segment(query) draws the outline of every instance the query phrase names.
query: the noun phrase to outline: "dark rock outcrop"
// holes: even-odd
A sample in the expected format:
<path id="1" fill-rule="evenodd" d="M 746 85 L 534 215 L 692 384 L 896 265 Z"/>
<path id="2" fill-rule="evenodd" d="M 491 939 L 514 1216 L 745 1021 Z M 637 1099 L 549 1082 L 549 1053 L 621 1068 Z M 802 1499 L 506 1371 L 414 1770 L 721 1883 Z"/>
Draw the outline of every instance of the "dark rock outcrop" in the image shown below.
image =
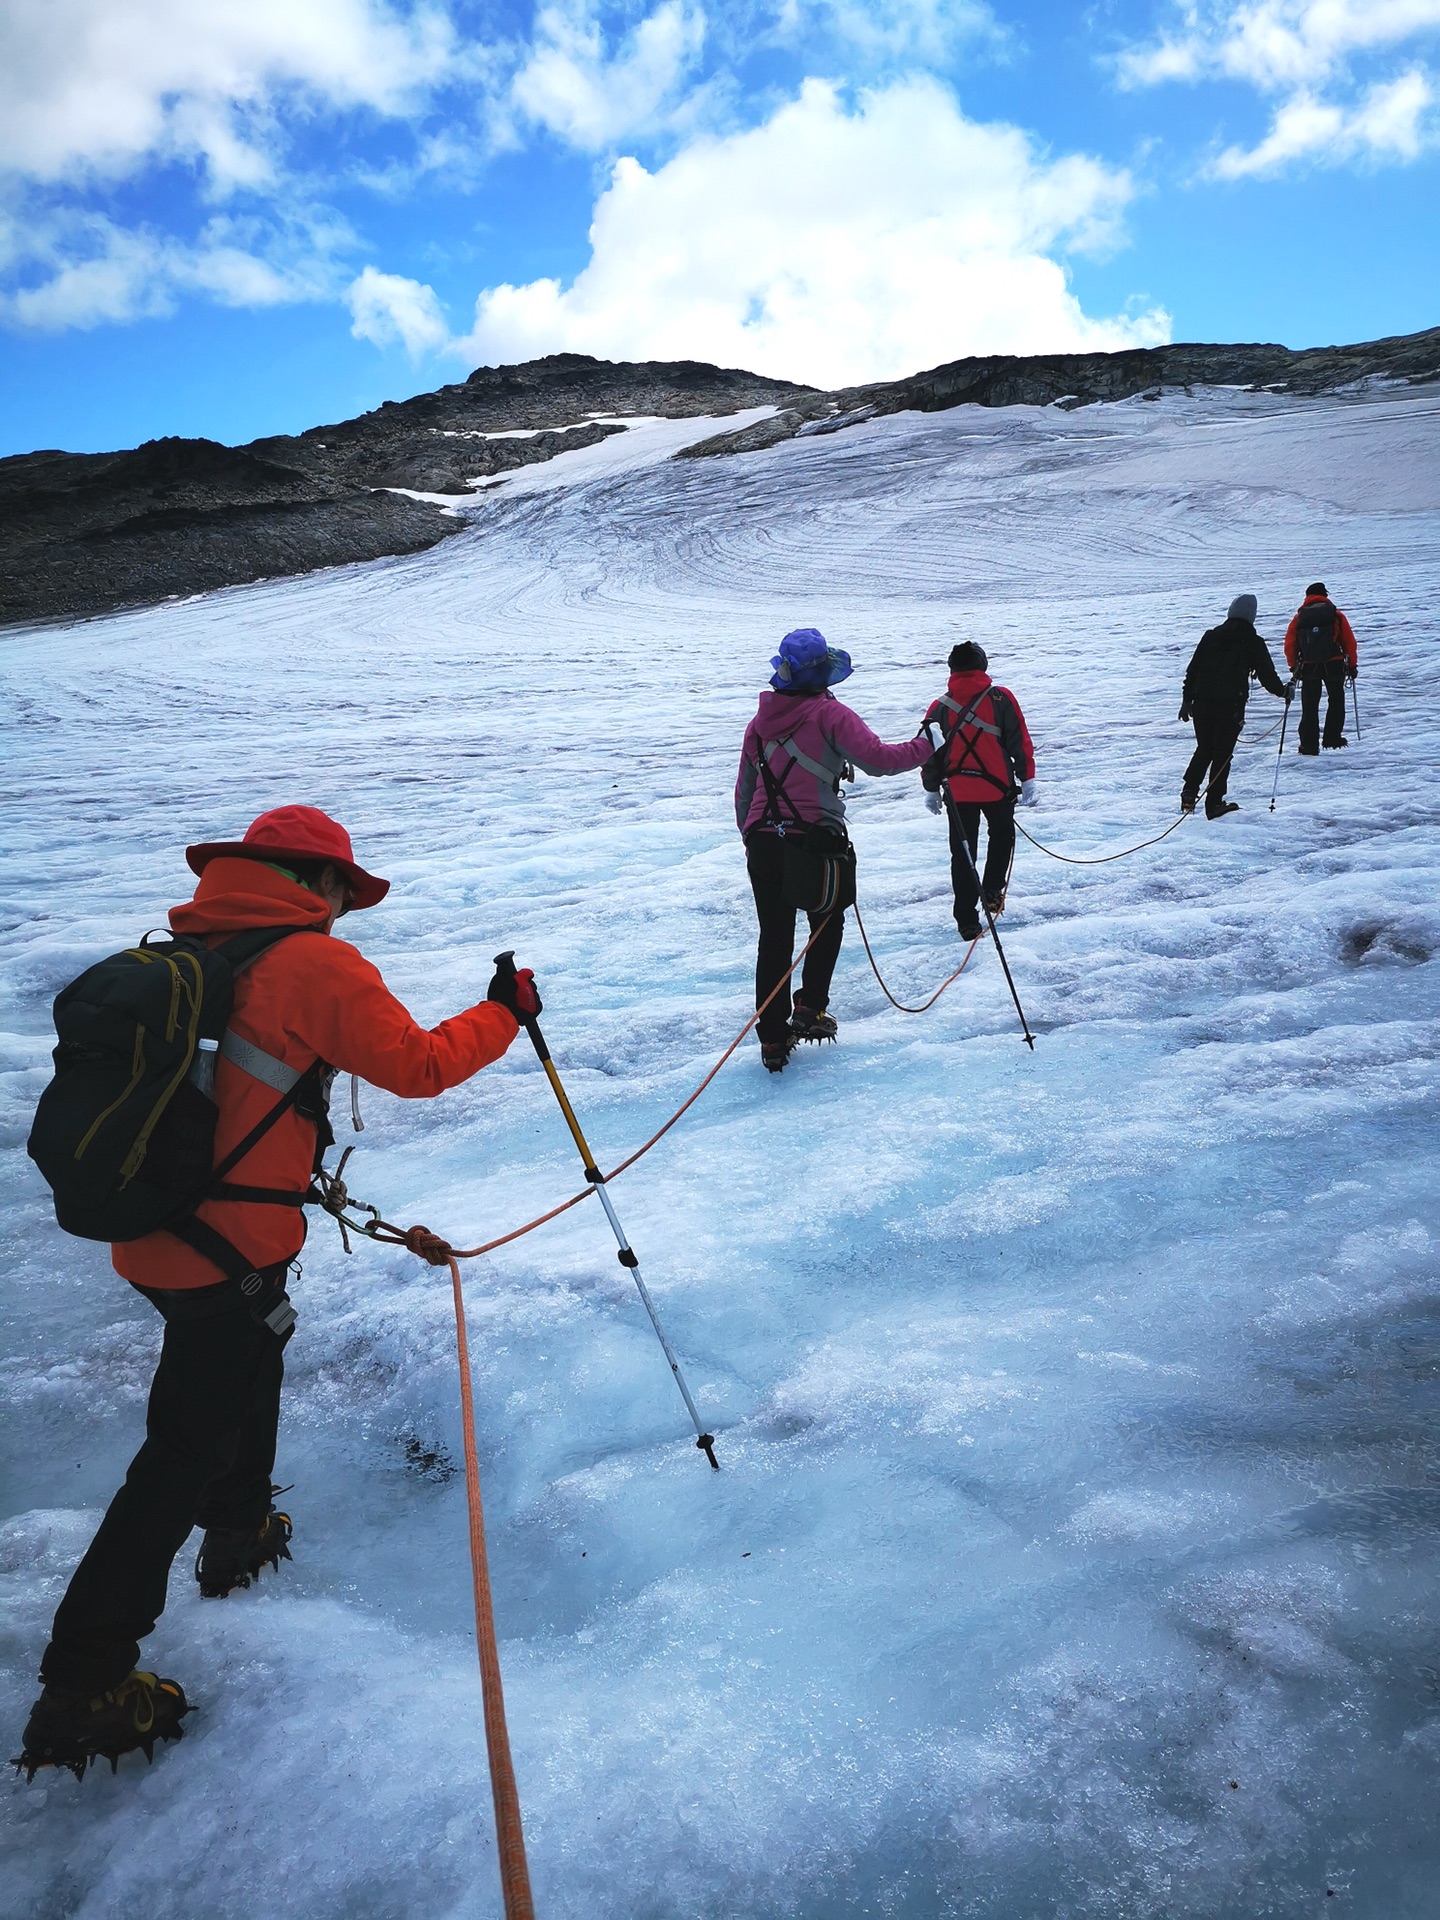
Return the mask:
<path id="1" fill-rule="evenodd" d="M 1177 345 L 1112 353 L 962 359 L 898 381 L 869 384 L 791 402 L 787 414 L 759 426 L 773 429 L 766 439 L 754 439 L 760 427 L 711 436 L 675 456 L 693 458 L 750 451 L 793 437 L 838 431 L 869 418 L 905 410 L 936 412 L 966 404 L 994 407 L 1053 404 L 1076 407 L 1178 389 L 1227 386 L 1301 396 L 1335 391 L 1365 379 L 1387 379 L 1417 382 L 1440 380 L 1440 332 L 1439 328 L 1357 345 L 1294 351 L 1277 345 Z"/>
<path id="2" fill-rule="evenodd" d="M 411 499 L 404 491 L 470 499 L 473 484 L 625 431 L 623 418 L 722 414 L 809 397 L 814 390 L 699 363 L 612 363 L 567 353 L 512 367 L 477 369 L 466 381 L 379 408 L 357 419 L 230 448 L 207 440 L 161 439 L 131 451 L 94 455 L 44 451 L 0 460 L 0 624 L 75 617 L 274 576 L 427 549 L 466 524 L 442 502 Z"/>

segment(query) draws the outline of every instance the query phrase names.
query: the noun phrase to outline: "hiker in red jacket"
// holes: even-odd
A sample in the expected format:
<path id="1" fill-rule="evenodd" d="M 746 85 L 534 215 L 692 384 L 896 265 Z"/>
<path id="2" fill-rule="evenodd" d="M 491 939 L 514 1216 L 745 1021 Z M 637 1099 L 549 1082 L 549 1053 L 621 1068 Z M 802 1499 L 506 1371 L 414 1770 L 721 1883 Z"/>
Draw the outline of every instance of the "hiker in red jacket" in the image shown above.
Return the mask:
<path id="1" fill-rule="evenodd" d="M 856 713 L 827 690 L 853 672 L 848 654 L 829 646 L 817 629 L 797 629 L 785 636 L 771 664 L 775 671 L 744 737 L 735 793 L 736 820 L 743 837 L 759 923 L 755 1005 L 761 1006 L 792 965 L 797 909 L 784 898 L 785 834 L 803 835 L 808 827 L 827 822 L 843 844 L 845 803 L 840 791 L 841 779 L 853 778 L 852 766 L 872 775 L 894 774 L 920 767 L 931 751 L 925 734 L 894 746 L 881 741 Z M 827 1010 L 830 982 L 843 938 L 844 910 L 809 913 L 812 934 L 820 931 L 804 962 L 801 987 L 792 1002 L 788 984 L 782 985 L 759 1018 L 758 1029 L 763 1065 L 780 1073 L 797 1041 L 834 1040 L 838 1024 Z"/>
<path id="2" fill-rule="evenodd" d="M 964 642 L 951 649 L 947 693 L 929 707 L 922 725 L 938 746 L 921 774 L 932 811 L 947 810 L 955 920 L 962 940 L 973 941 L 981 934 L 978 906 L 982 894 L 991 917 L 1003 911 L 1016 838 L 1014 815 L 1016 802 L 1029 807 L 1037 803 L 1036 772 L 1033 747 L 1019 704 L 1009 690 L 991 683 L 986 654 L 976 643 Z M 988 844 L 983 876 L 977 884 L 976 865 L 980 818 L 986 820 Z"/>
<path id="3" fill-rule="evenodd" d="M 1317 756 L 1321 747 L 1340 750 L 1349 744 L 1344 732 L 1346 681 L 1354 682 L 1359 671 L 1356 640 L 1347 617 L 1329 600 L 1324 582 L 1313 582 L 1306 588 L 1305 599 L 1291 621 L 1284 639 L 1285 659 L 1300 681 L 1301 703 L 1298 751 L 1304 755 Z M 1322 744 L 1319 721 L 1319 709 L 1322 686 L 1328 696 Z"/>
<path id="4" fill-rule="evenodd" d="M 346 830 L 313 807 L 286 806 L 258 817 L 240 842 L 192 845 L 186 859 L 200 878 L 192 900 L 171 910 L 171 927 L 216 945 L 242 929 L 296 927 L 236 975 L 231 1016 L 214 1063 L 217 1168 L 277 1104 L 277 1091 L 300 1092 L 231 1171 L 237 1186 L 169 1229 L 111 1247 L 114 1267 L 159 1311 L 164 1323 L 161 1354 L 150 1395 L 146 1436 L 57 1610 L 40 1672 L 44 1687 L 25 1732 L 22 1767 L 64 1766 L 82 1776 L 88 1763 L 179 1737 L 188 1704 L 179 1683 L 135 1670 L 140 1647 L 164 1609 L 171 1562 L 196 1524 L 206 1530 L 195 1569 L 202 1596 L 223 1597 L 289 1556 L 290 1522 L 271 1502 L 285 1345 L 295 1324 L 285 1280 L 305 1237 L 303 1197 L 330 1133 L 325 1108 L 335 1070 L 348 1071 L 402 1097 L 431 1097 L 463 1082 L 505 1053 L 518 1031 L 517 1014 L 540 1008 L 531 972 L 492 980 L 487 999 L 428 1031 L 418 1026 L 356 947 L 329 936 L 339 915 L 378 904 L 390 885 L 357 865 Z"/>

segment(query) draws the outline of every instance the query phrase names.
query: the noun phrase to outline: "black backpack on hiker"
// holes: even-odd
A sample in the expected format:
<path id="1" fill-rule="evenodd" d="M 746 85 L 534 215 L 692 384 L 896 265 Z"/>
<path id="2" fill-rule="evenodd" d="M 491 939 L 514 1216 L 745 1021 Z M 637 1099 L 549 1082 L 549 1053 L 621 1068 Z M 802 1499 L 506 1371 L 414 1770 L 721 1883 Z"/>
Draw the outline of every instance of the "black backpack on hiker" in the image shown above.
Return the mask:
<path id="1" fill-rule="evenodd" d="M 94 964 L 62 991 L 55 1001 L 55 1074 L 39 1101 L 26 1149 L 53 1191 L 57 1221 L 63 1230 L 87 1239 L 123 1243 L 162 1228 L 175 1233 L 232 1278 L 247 1277 L 252 1265 L 225 1238 L 191 1216 L 206 1198 L 238 1198 L 301 1206 L 304 1196 L 263 1189 L 226 1187 L 225 1176 L 289 1108 L 296 1108 L 319 1125 L 322 1148 L 332 1140 L 324 1112 L 329 1070 L 320 1062 L 294 1080 L 279 1101 L 217 1167 L 213 1159 L 218 1106 L 195 1078 L 206 1055 L 199 1042 L 221 1043 L 231 1014 L 235 975 L 281 940 L 312 928 L 274 927 L 244 931 L 211 948 L 192 935 L 150 941 Z"/>
<path id="2" fill-rule="evenodd" d="M 1296 615 L 1296 661 L 1302 667 L 1324 666 L 1343 655 L 1337 636 L 1338 612 L 1333 603 L 1326 599 L 1305 603 Z"/>

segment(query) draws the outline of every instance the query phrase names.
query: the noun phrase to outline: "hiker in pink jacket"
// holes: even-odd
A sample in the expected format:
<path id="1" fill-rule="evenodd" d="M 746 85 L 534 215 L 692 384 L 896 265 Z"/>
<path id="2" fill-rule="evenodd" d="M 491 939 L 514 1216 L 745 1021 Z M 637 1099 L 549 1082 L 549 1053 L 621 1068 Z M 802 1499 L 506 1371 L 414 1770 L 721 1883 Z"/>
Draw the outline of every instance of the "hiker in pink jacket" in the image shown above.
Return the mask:
<path id="1" fill-rule="evenodd" d="M 798 629 L 786 635 L 771 663 L 775 671 L 744 737 L 735 794 L 736 818 L 743 837 L 759 923 L 756 981 L 757 1008 L 786 973 L 793 959 L 797 907 L 786 903 L 783 881 L 786 835 L 803 835 L 812 823 L 826 822 L 841 843 L 847 841 L 840 784 L 856 768 L 871 775 L 896 774 L 920 767 L 930 756 L 930 742 L 923 732 L 903 744 L 887 745 L 827 689 L 853 672 L 848 653 L 830 648 L 817 629 Z M 811 933 L 824 922 L 824 930 L 805 958 L 800 989 L 793 1001 L 787 981 L 760 1017 L 758 1031 L 764 1066 L 780 1073 L 797 1040 L 834 1040 L 838 1025 L 827 1009 L 831 979 L 843 938 L 844 912 L 810 912 Z"/>

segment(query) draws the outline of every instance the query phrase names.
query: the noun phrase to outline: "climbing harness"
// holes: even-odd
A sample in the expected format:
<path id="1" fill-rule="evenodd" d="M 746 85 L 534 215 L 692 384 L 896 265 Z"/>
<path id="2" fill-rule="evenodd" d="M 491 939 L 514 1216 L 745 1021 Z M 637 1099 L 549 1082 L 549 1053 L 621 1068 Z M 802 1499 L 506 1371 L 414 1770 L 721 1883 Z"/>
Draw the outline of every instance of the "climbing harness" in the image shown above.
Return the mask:
<path id="1" fill-rule="evenodd" d="M 954 717 L 948 726 L 938 717 L 933 723 L 940 728 L 943 743 L 936 753 L 945 756 L 940 786 L 948 794 L 948 781 L 961 778 L 977 778 L 996 790 L 997 796 L 1007 797 L 1016 791 L 1012 773 L 1004 754 L 996 695 L 1005 692 L 992 684 L 980 689 L 964 706 L 947 694 L 939 696 L 935 705 L 948 709 Z M 1004 778 L 987 765 L 979 750 L 984 737 L 992 738 L 1001 757 Z M 990 699 L 991 723 L 980 719 L 976 709 L 988 695 Z M 950 764 L 952 744 L 959 740 L 959 755 L 954 765 Z"/>
<path id="2" fill-rule="evenodd" d="M 713 1436 L 705 1429 L 675 1354 L 665 1333 L 641 1273 L 638 1258 L 629 1243 L 606 1190 L 605 1178 L 599 1169 L 562 1084 L 535 1015 L 522 1012 L 518 1015 L 530 1038 L 582 1160 L 586 1178 L 595 1189 L 617 1241 L 619 1263 L 629 1270 L 697 1432 L 696 1447 L 704 1453 L 712 1469 L 718 1470 Z M 515 977 L 514 952 L 509 950 L 495 957 L 495 965 L 501 977 Z"/>

